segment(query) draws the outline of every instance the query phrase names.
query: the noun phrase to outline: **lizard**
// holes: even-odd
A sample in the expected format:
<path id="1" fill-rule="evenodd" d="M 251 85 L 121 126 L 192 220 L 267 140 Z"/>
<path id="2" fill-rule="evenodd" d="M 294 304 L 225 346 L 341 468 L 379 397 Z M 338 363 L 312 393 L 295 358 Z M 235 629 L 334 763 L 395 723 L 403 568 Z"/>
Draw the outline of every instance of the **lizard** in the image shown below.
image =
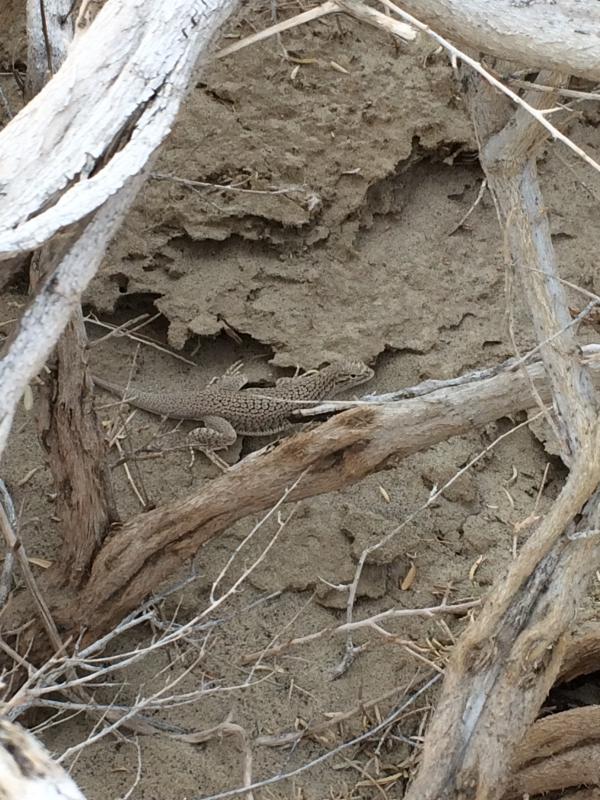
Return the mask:
<path id="1" fill-rule="evenodd" d="M 294 426 L 289 417 L 299 406 L 308 407 L 370 380 L 374 374 L 372 369 L 359 360 L 339 360 L 319 370 L 291 378 L 280 378 L 274 387 L 258 388 L 245 388 L 248 378 L 234 367 L 201 390 L 186 389 L 175 392 L 149 391 L 130 387 L 129 389 L 94 375 L 93 382 L 131 405 L 162 417 L 199 421 L 204 422 L 205 427 L 193 429 L 188 435 L 189 445 L 208 454 L 227 448 L 234 444 L 238 436 L 263 436 L 285 432 Z"/>

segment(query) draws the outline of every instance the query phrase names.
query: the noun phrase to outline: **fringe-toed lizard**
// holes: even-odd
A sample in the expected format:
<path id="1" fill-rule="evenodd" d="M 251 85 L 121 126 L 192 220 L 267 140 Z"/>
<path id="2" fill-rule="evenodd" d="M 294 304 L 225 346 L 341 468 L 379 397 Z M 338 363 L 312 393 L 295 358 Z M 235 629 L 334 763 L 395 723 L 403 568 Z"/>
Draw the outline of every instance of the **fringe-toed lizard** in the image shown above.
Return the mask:
<path id="1" fill-rule="evenodd" d="M 193 429 L 188 436 L 189 445 L 207 453 L 230 447 L 239 436 L 263 436 L 284 432 L 292 427 L 291 413 L 301 407 L 308 407 L 368 381 L 373 377 L 374 371 L 360 361 L 342 360 L 331 364 L 320 370 L 292 378 L 280 378 L 275 387 L 242 389 L 248 381 L 245 375 L 231 370 L 202 389 L 167 393 L 125 388 L 99 377 L 92 377 L 95 384 L 122 398 L 126 402 L 145 411 L 168 418 L 203 421 L 206 427 Z"/>

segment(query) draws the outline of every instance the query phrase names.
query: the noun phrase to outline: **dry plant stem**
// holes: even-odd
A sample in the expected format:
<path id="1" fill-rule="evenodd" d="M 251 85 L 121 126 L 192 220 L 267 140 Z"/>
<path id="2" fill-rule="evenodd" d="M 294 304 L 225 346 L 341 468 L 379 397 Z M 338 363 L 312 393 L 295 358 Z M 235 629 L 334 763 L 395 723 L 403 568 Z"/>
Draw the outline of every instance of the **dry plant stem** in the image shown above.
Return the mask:
<path id="1" fill-rule="evenodd" d="M 278 747 L 288 747 L 309 736 L 318 736 L 359 714 L 363 714 L 367 710 L 403 692 L 399 686 L 395 688 L 367 701 L 362 699 L 353 707 L 345 711 L 328 714 L 325 720 L 313 722 L 303 729 L 269 735 L 261 735 L 255 738 L 254 742 L 255 746 Z"/>
<path id="2" fill-rule="evenodd" d="M 360 20 L 366 22 L 391 33 L 406 41 L 414 41 L 416 33 L 410 26 L 396 21 L 358 0 L 327 0 L 320 6 L 273 25 L 247 37 L 217 52 L 215 57 L 222 58 L 232 54 L 252 44 L 257 43 L 282 32 L 331 14 L 346 11 Z"/>
<path id="3" fill-rule="evenodd" d="M 564 434 L 563 453 L 571 462 L 571 472 L 559 497 L 510 568 L 506 577 L 493 589 L 480 615 L 460 639 L 447 670 L 441 697 L 426 738 L 420 770 L 405 800 L 438 800 L 462 797 L 466 791 L 473 797 L 489 800 L 501 797 L 506 786 L 515 749 L 536 714 L 558 672 L 565 647 L 565 632 L 598 560 L 596 543 L 590 538 L 571 542 L 565 534 L 573 531 L 576 517 L 582 515 L 578 530 L 596 529 L 598 513 L 596 490 L 600 481 L 600 438 L 594 389 L 579 351 L 565 324 L 569 316 L 564 293 L 558 280 L 549 229 L 538 185 L 534 160 L 541 130 L 519 110 L 511 120 L 491 88 L 478 77 L 467 76 L 470 104 L 484 170 L 507 227 L 507 237 L 515 267 L 523 283 L 539 340 L 554 337 L 551 345 L 541 347 Z"/>
<path id="4" fill-rule="evenodd" d="M 63 644 L 47 604 L 38 587 L 22 544 L 11 525 L 4 508 L 0 503 L 0 531 L 5 541 L 7 548 L 14 553 L 22 573 L 26 585 L 34 601 L 38 615 L 51 643 L 53 651 L 57 653 L 63 651 Z"/>
<path id="5" fill-rule="evenodd" d="M 38 393 L 36 407 L 36 420 L 42 445 L 46 450 L 57 493 L 57 514 L 61 520 L 62 536 L 62 582 L 78 586 L 110 523 L 116 519 L 110 474 L 107 465 L 107 450 L 103 434 L 93 406 L 93 391 L 87 368 L 87 339 L 81 308 L 77 306 L 59 341 L 55 355 L 54 368 Z M 64 61 L 72 33 L 70 18 L 61 24 L 69 12 L 71 0 L 46 0 L 43 6 L 39 0 L 29 0 L 27 29 L 30 60 L 28 64 L 27 81 L 31 98 Z M 56 269 L 69 245 L 62 243 L 58 246 L 46 245 L 34 254 L 31 264 L 30 283 L 33 290 Z M 70 238 L 72 243 L 77 237 L 75 232 Z"/>
<path id="6" fill-rule="evenodd" d="M 197 744 L 209 741 L 216 738 L 221 739 L 227 736 L 232 736 L 238 739 L 243 755 L 243 768 L 242 773 L 243 787 L 249 791 L 245 794 L 246 800 L 253 800 L 254 796 L 250 788 L 252 785 L 252 769 L 253 757 L 252 752 L 246 731 L 239 725 L 231 722 L 229 716 L 225 721 L 209 729 L 192 734 L 188 734 L 176 735 L 172 737 L 180 741 Z"/>
<path id="7" fill-rule="evenodd" d="M 427 608 L 405 609 L 390 609 L 372 617 L 361 620 L 357 620 L 334 627 L 325 628 L 307 635 L 286 640 L 278 644 L 245 656 L 240 659 L 240 664 L 248 664 L 260 659 L 276 656 L 294 647 L 338 634 L 345 634 L 349 631 L 372 627 L 382 621 L 417 616 L 430 617 L 445 613 L 461 615 L 467 611 L 480 605 L 479 599 L 451 605 L 441 605 Z"/>
<path id="8" fill-rule="evenodd" d="M 431 688 L 440 679 L 440 675 L 436 674 L 422 685 L 405 699 L 380 722 L 368 730 L 328 751 L 311 761 L 304 763 L 297 768 L 286 772 L 281 772 L 274 776 L 263 780 L 257 781 L 251 785 L 224 791 L 214 795 L 206 796 L 197 796 L 192 800 L 220 800 L 241 795 L 246 791 L 260 788 L 293 778 L 322 763 L 329 760 L 349 748 L 369 739 L 387 728 L 402 716 L 405 710 L 417 700 L 420 696 Z"/>
<path id="9" fill-rule="evenodd" d="M 13 548 L 6 542 L 7 545 L 0 579 L 0 610 L 3 607 L 10 593 L 12 582 L 12 578 L 15 560 L 15 554 Z M 0 478 L 0 503 L 3 507 L 8 524 L 11 529 L 15 530 L 17 524 L 17 520 L 13 502 L 4 482 Z"/>

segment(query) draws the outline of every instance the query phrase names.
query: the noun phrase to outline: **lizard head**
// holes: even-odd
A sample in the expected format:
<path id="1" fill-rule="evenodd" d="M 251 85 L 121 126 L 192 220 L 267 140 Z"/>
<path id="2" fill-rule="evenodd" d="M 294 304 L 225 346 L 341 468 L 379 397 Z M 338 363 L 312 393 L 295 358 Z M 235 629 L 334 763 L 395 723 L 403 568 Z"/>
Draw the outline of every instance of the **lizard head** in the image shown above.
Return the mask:
<path id="1" fill-rule="evenodd" d="M 336 393 L 357 386 L 370 380 L 374 376 L 374 371 L 361 361 L 348 359 L 334 362 L 329 365 L 325 369 L 333 379 L 335 387 Z"/>

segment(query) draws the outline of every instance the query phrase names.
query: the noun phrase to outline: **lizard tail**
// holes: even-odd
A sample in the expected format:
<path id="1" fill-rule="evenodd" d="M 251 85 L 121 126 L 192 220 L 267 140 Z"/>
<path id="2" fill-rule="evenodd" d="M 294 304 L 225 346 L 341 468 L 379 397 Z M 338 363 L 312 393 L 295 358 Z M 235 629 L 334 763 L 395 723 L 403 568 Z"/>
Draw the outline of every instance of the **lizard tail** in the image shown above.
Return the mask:
<path id="1" fill-rule="evenodd" d="M 92 380 L 95 385 L 108 391 L 111 393 L 116 395 L 123 399 L 126 394 L 126 388 L 120 385 L 108 381 L 101 377 L 96 375 L 92 375 Z"/>
<path id="2" fill-rule="evenodd" d="M 174 419 L 202 419 L 202 417 L 195 417 L 183 403 L 183 409 L 175 407 L 165 407 L 165 401 L 156 392 L 146 391 L 133 386 L 127 387 L 112 382 L 92 374 L 93 383 L 115 395 L 125 402 L 135 407 L 163 417 Z"/>

